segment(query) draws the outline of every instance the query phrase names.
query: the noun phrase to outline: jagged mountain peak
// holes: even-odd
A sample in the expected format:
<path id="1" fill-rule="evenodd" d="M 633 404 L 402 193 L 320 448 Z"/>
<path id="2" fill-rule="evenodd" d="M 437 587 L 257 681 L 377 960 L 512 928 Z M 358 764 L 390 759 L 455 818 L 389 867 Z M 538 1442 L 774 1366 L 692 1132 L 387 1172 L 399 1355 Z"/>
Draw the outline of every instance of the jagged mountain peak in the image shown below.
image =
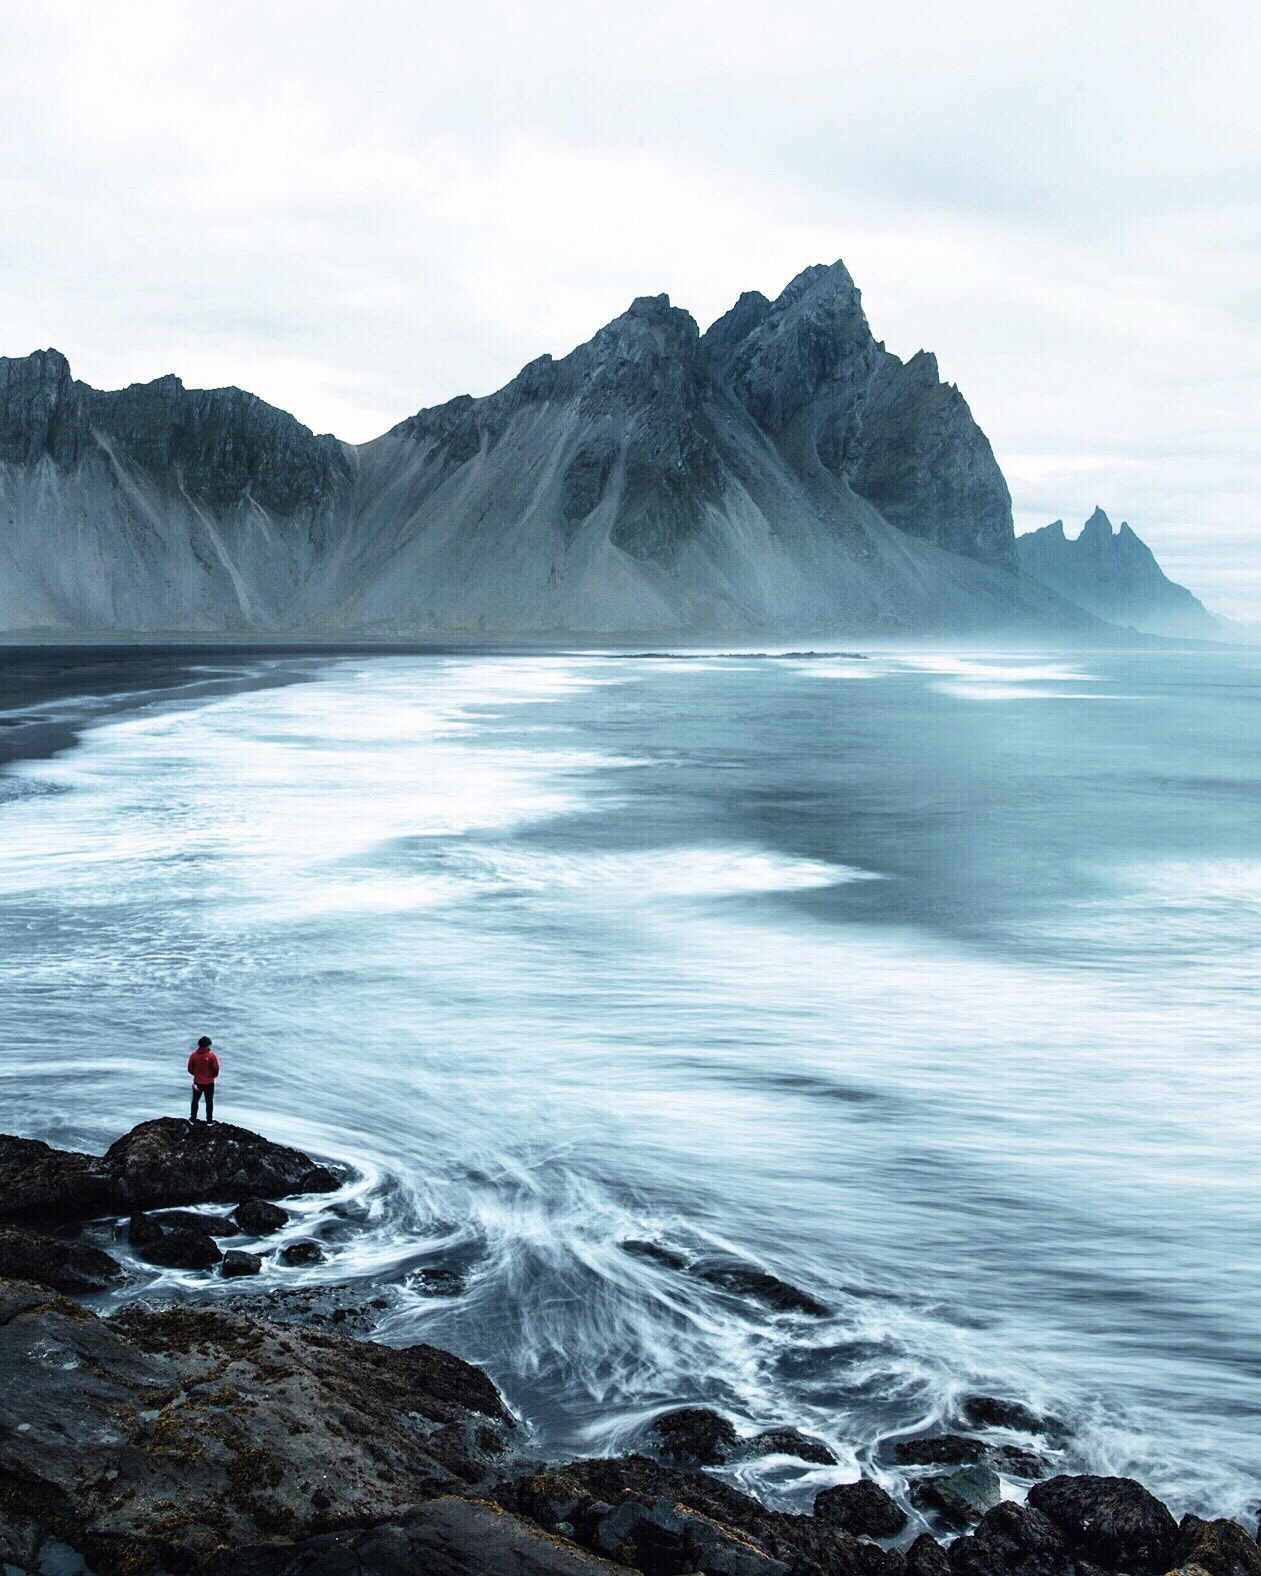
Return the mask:
<path id="1" fill-rule="evenodd" d="M 1116 530 L 1103 508 L 1097 505 L 1075 539 L 1068 537 L 1061 519 L 1017 539 L 1017 551 L 1021 567 L 1036 579 L 1083 608 L 1113 622 L 1157 634 L 1203 638 L 1221 637 L 1221 626 L 1190 591 L 1166 577 L 1150 548 L 1125 521 Z"/>
<path id="2" fill-rule="evenodd" d="M 846 298 L 861 297 L 856 285 L 844 262 L 838 260 L 832 264 L 817 264 L 809 266 L 793 278 L 773 303 L 775 312 L 786 310 L 808 295 L 818 298 L 831 297 Z"/>
<path id="3" fill-rule="evenodd" d="M 1081 536 L 1089 540 L 1111 540 L 1114 534 L 1114 529 L 1108 516 L 1100 506 L 1096 505 L 1092 513 L 1083 526 Z"/>

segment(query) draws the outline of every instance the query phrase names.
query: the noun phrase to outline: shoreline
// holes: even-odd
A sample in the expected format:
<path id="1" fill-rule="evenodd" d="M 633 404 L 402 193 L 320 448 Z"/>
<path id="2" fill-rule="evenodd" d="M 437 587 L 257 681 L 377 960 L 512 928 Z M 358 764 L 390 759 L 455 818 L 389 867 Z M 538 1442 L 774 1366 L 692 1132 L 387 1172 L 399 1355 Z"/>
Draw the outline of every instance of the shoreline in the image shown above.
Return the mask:
<path id="1" fill-rule="evenodd" d="M 897 1446 L 906 1496 L 871 1477 L 821 1488 L 809 1516 L 773 1509 L 741 1492 L 721 1470 L 765 1452 L 842 1470 L 824 1442 L 784 1426 L 746 1437 L 709 1407 L 666 1406 L 646 1426 L 634 1450 L 614 1457 L 547 1460 L 482 1370 L 427 1345 L 397 1348 L 361 1339 L 372 1287 L 246 1289 L 271 1236 L 291 1215 L 266 1199 L 335 1192 L 347 1178 L 312 1158 L 234 1126 L 164 1118 L 142 1124 L 98 1157 L 53 1150 L 35 1141 L 0 1137 L 0 1343 L 22 1384 L 0 1396 L 0 1548 L 14 1570 L 44 1549 L 71 1548 L 99 1576 L 154 1570 L 283 1571 L 302 1548 L 301 1571 L 340 1570 L 348 1545 L 378 1536 L 387 1522 L 396 1541 L 447 1539 L 433 1571 L 477 1572 L 487 1536 L 510 1543 L 514 1569 L 605 1571 L 628 1564 L 650 1576 L 705 1569 L 736 1576 L 839 1571 L 848 1576 L 1089 1576 L 1094 1569 L 1149 1576 L 1196 1563 L 1211 1576 L 1261 1576 L 1261 1551 L 1240 1523 L 1174 1517 L 1134 1481 L 1062 1473 L 1052 1460 L 1064 1426 L 1013 1398 L 972 1396 L 959 1434 L 933 1428 Z M 85 1222 L 127 1219 L 130 1244 L 150 1264 L 182 1264 L 233 1282 L 232 1297 L 139 1298 L 101 1316 L 66 1295 L 107 1289 L 124 1268 L 80 1235 Z M 131 1490 L 94 1488 L 95 1413 L 132 1416 L 141 1457 L 117 1459 Z M 205 1469 L 202 1509 L 173 1518 L 153 1482 L 182 1461 Z M 295 1268 L 317 1262 L 318 1238 L 300 1232 L 278 1255 Z M 355 1461 L 353 1494 L 337 1481 L 328 1452 L 349 1449 Z M 69 1496 L 96 1507 L 84 1531 L 57 1508 Z M 431 1419 L 417 1435 L 394 1408 L 405 1391 L 413 1412 Z M 271 1499 L 241 1485 L 242 1459 L 269 1485 Z M 418 1474 L 411 1453 L 423 1438 L 428 1465 Z M 282 1433 L 271 1412 L 297 1406 Z M 234 1387 L 213 1387 L 231 1371 Z"/>

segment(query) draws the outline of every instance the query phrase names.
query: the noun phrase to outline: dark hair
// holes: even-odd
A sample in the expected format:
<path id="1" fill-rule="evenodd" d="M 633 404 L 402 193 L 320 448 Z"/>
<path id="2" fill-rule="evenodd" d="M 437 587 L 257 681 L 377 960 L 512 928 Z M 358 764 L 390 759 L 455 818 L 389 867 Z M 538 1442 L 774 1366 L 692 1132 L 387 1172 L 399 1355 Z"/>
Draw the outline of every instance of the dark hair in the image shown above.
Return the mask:
<path id="1" fill-rule="evenodd" d="M 210 1037 L 204 1035 L 199 1038 L 198 1045 L 199 1048 L 209 1047 L 212 1043 Z"/>

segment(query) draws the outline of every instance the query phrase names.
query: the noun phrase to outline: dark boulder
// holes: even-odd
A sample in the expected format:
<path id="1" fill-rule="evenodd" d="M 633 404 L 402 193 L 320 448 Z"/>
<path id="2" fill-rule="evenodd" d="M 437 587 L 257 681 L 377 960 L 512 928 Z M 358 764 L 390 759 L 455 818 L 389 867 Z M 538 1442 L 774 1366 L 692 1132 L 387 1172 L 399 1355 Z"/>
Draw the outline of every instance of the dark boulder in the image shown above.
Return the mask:
<path id="1" fill-rule="evenodd" d="M 906 1564 L 907 1576 L 950 1576 L 950 1559 L 945 1549 L 929 1534 L 925 1533 L 918 1536 L 912 1543 L 906 1554 Z"/>
<path id="2" fill-rule="evenodd" d="M 177 1228 L 163 1233 L 157 1241 L 148 1243 L 140 1250 L 140 1255 L 146 1262 L 155 1266 L 190 1269 L 208 1269 L 218 1264 L 224 1255 L 209 1233 L 183 1228 Z"/>
<path id="3" fill-rule="evenodd" d="M 1236 1522 L 1224 1519 L 1206 1521 L 1189 1514 L 1181 1522 L 1173 1562 L 1181 1572 L 1203 1572 L 1205 1576 L 1261 1576 L 1261 1546 Z"/>
<path id="4" fill-rule="evenodd" d="M 952 1472 L 920 1479 L 911 1486 L 911 1499 L 917 1506 L 937 1511 L 954 1525 L 966 1525 L 977 1521 L 999 1501 L 1000 1486 L 997 1474 L 989 1464 L 982 1462 L 960 1468 Z"/>
<path id="5" fill-rule="evenodd" d="M 738 1451 L 740 1442 L 734 1426 L 725 1418 L 710 1409 L 701 1407 L 685 1407 L 660 1416 L 650 1425 L 649 1433 L 663 1459 L 673 1462 L 711 1466 L 725 1462 Z"/>
<path id="6" fill-rule="evenodd" d="M 163 1118 L 141 1124 L 110 1147 L 102 1161 L 116 1179 L 120 1194 L 133 1207 L 151 1209 L 209 1202 L 227 1202 L 244 1197 L 275 1198 L 304 1193 L 333 1191 L 339 1183 L 332 1172 L 301 1152 L 272 1142 L 244 1128 L 225 1123 L 191 1123 L 177 1118 Z"/>
<path id="7" fill-rule="evenodd" d="M 877 1483 L 869 1479 L 861 1479 L 857 1482 L 839 1485 L 822 1491 L 814 1498 L 814 1517 L 830 1525 L 838 1526 L 857 1536 L 887 1538 L 896 1536 L 907 1524 L 907 1515 L 891 1496 Z"/>
<path id="8" fill-rule="evenodd" d="M 288 1245 L 281 1250 L 278 1256 L 283 1263 L 290 1266 L 304 1266 L 317 1265 L 325 1262 L 325 1252 L 319 1243 L 311 1239 L 304 1239 Z"/>
<path id="9" fill-rule="evenodd" d="M 250 1197 L 239 1205 L 233 1214 L 233 1220 L 243 1232 L 254 1236 L 269 1235 L 283 1228 L 291 1219 L 285 1210 L 260 1198 Z"/>
<path id="10" fill-rule="evenodd" d="M 1054 1522 L 1066 1538 L 1072 1554 L 1108 1570 L 1131 1572 L 1137 1575 L 1167 1571 L 1172 1564 L 1179 1528 L 1167 1508 L 1137 1482 L 1129 1479 L 1084 1475 L 1054 1477 L 1031 1488 L 1027 1502 Z"/>
<path id="11" fill-rule="evenodd" d="M 964 1419 L 972 1427 L 995 1427 L 1030 1433 L 1040 1433 L 1057 1426 L 1054 1421 L 1039 1414 L 1021 1402 L 985 1395 L 975 1395 L 967 1398 L 962 1407 Z"/>
<path id="12" fill-rule="evenodd" d="M 784 1454 L 812 1464 L 835 1465 L 837 1460 L 833 1452 L 824 1442 L 790 1427 L 780 1427 L 763 1431 L 745 1444 L 745 1449 L 749 1455 Z"/>
<path id="13" fill-rule="evenodd" d="M 415 1285 L 426 1295 L 432 1297 L 452 1297 L 460 1295 L 464 1289 L 464 1278 L 459 1272 L 443 1267 L 426 1267 L 417 1272 Z"/>
<path id="14" fill-rule="evenodd" d="M 225 1278 L 238 1278 L 260 1274 L 263 1261 L 259 1255 L 238 1249 L 229 1249 L 224 1253 L 220 1273 Z"/>
<path id="15" fill-rule="evenodd" d="M 31 1282 L 64 1293 L 80 1295 L 106 1290 L 124 1277 L 123 1268 L 109 1254 L 89 1244 L 47 1236 L 14 1226 L 0 1227 L 0 1275 L 14 1280 Z"/>
<path id="16" fill-rule="evenodd" d="M 1039 1479 L 1047 1475 L 1049 1464 L 1046 1458 L 1038 1452 L 1017 1446 L 1003 1445 L 991 1448 L 990 1459 L 999 1470 L 1015 1477 L 1031 1480 Z"/>
<path id="17" fill-rule="evenodd" d="M 995 1506 L 984 1515 L 971 1536 L 957 1539 L 950 1547 L 949 1558 L 954 1576 L 1072 1576 L 1073 1566 L 1065 1537 L 1050 1519 L 1034 1508 L 1007 1501 Z"/>
<path id="18" fill-rule="evenodd" d="M 362 1525 L 402 1514 L 428 1498 L 488 1482 L 497 1473 L 514 1426 L 487 1376 L 449 1354 L 424 1345 L 401 1349 L 180 1305 L 160 1310 L 133 1309 L 106 1320 L 51 1294 L 0 1281 L 0 1474 L 6 1514 L 29 1518 L 110 1572 L 193 1571 L 215 1552 L 313 1536 L 330 1525 Z"/>
<path id="19" fill-rule="evenodd" d="M 915 1437 L 896 1441 L 893 1447 L 893 1458 L 899 1465 L 965 1465 L 983 1460 L 987 1453 L 987 1446 L 982 1440 L 960 1435 L 947 1434 Z"/>
<path id="20" fill-rule="evenodd" d="M 159 1224 L 166 1229 L 178 1227 L 204 1232 L 216 1238 L 230 1237 L 239 1234 L 239 1227 L 227 1216 L 177 1209 L 162 1212 L 158 1219 Z"/>
<path id="21" fill-rule="evenodd" d="M 246 1197 L 273 1198 L 335 1189 L 339 1182 L 331 1171 L 300 1152 L 228 1123 L 191 1123 L 184 1119 L 166 1118 L 140 1124 L 99 1157 L 58 1150 L 37 1141 L 0 1134 L 0 1220 L 20 1223 L 63 1222 L 202 1203 L 229 1202 Z"/>
<path id="22" fill-rule="evenodd" d="M 540 1532 L 514 1515 L 486 1503 L 444 1496 L 376 1524 L 326 1532 L 291 1543 L 281 1542 L 222 1551 L 206 1566 L 207 1576 L 356 1576 L 537 1576 L 623 1576 L 626 1569 Z"/>
<path id="23" fill-rule="evenodd" d="M 139 1252 L 161 1241 L 164 1235 L 164 1229 L 157 1219 L 142 1212 L 137 1212 L 131 1216 L 128 1225 L 128 1239 L 131 1246 Z"/>
<path id="24" fill-rule="evenodd" d="M 58 1222 L 88 1218 L 113 1212 L 116 1194 L 114 1179 L 100 1158 L 76 1152 L 56 1150 L 44 1142 L 0 1134 L 0 1219 L 25 1223 Z"/>
<path id="25" fill-rule="evenodd" d="M 618 1459 L 575 1461 L 559 1471 L 520 1478 L 506 1502 L 550 1531 L 649 1573 L 700 1570 L 737 1576 L 766 1576 L 776 1567 L 814 1576 L 905 1576 L 903 1557 L 814 1518 L 772 1510 L 712 1475 L 678 1470 L 638 1455 Z"/>
<path id="26" fill-rule="evenodd" d="M 734 1258 L 712 1258 L 696 1261 L 691 1271 L 709 1283 L 736 1295 L 748 1297 L 775 1311 L 797 1312 L 814 1316 L 825 1316 L 829 1310 L 817 1298 L 769 1273 Z"/>
<path id="27" fill-rule="evenodd" d="M 669 1269 L 680 1270 L 685 1269 L 687 1265 L 686 1257 L 676 1251 L 651 1241 L 634 1239 L 624 1240 L 620 1245 L 623 1251 L 632 1256 L 648 1260 Z"/>

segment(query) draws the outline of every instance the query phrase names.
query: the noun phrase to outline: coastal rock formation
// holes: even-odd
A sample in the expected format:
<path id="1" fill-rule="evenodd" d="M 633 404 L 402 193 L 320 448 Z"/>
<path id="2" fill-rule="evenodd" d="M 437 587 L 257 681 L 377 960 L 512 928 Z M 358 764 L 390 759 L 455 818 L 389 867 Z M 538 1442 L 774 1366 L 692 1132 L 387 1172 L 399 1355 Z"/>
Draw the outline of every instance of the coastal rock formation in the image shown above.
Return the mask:
<path id="1" fill-rule="evenodd" d="M 814 1500 L 814 1514 L 816 1518 L 858 1536 L 884 1538 L 895 1537 L 907 1524 L 907 1515 L 879 1484 L 870 1479 L 861 1479 L 856 1482 L 838 1485 L 820 1492 Z"/>
<path id="2" fill-rule="evenodd" d="M 207 1565 L 209 1576 L 396 1576 L 559 1576 L 625 1576 L 626 1567 L 594 1556 L 573 1545 L 546 1536 L 491 1503 L 444 1496 L 390 1520 L 284 1543 L 274 1543 L 222 1553 Z"/>
<path id="3" fill-rule="evenodd" d="M 1018 573 L 1009 493 L 991 449 L 964 400 L 925 351 L 904 363 L 873 338 L 852 276 L 841 263 L 805 269 L 774 301 L 749 292 L 705 333 L 665 296 L 645 296 L 566 357 L 540 356 L 498 392 L 425 409 L 359 448 L 311 432 L 288 415 L 237 389 L 189 391 L 173 376 L 107 393 L 75 380 L 63 355 L 51 350 L 0 361 L 0 631 L 256 632 L 271 635 L 721 634 L 754 631 L 972 629 L 1028 624 L 1085 629 L 1090 621 Z"/>
<path id="4" fill-rule="evenodd" d="M 1088 1476 L 1058 1476 L 1035 1486 L 1029 1494 L 1029 1506 L 1045 1515 L 1062 1532 L 1073 1554 L 1109 1570 L 1132 1572 L 1135 1576 L 1165 1571 L 1172 1565 L 1179 1527 L 1166 1507 L 1138 1483 L 1126 1478 Z"/>
<path id="5" fill-rule="evenodd" d="M 77 1221 L 109 1214 L 127 1214 L 176 1206 L 333 1191 L 339 1184 L 333 1172 L 295 1149 L 274 1143 L 246 1129 L 225 1123 L 191 1123 L 173 1117 L 140 1123 L 100 1157 L 55 1149 L 39 1141 L 0 1134 L 0 1220 L 24 1223 Z M 177 1223 L 184 1229 L 203 1230 L 194 1220 Z"/>
<path id="6" fill-rule="evenodd" d="M 1112 623 L 1170 637 L 1223 639 L 1226 629 L 1188 589 L 1166 578 L 1150 549 L 1124 521 L 1115 533 L 1107 515 L 1097 507 L 1075 540 L 1067 539 L 1061 519 L 1016 539 L 1017 558 L 1025 572 L 1071 602 Z"/>
<path id="7" fill-rule="evenodd" d="M 224 1547 L 242 1548 L 277 1537 L 292 1540 L 335 1526 L 385 1517 L 432 1496 L 483 1481 L 509 1448 L 515 1425 L 486 1376 L 446 1353 L 424 1345 L 398 1349 L 186 1307 L 97 1318 L 76 1305 L 9 1283 L 0 1283 L 0 1368 L 9 1379 L 0 1395 L 0 1483 L 7 1512 L 38 1523 L 104 1572 L 186 1567 Z"/>
<path id="8" fill-rule="evenodd" d="M 0 1561 L 12 1572 L 88 1571 L 100 1576 L 206 1572 L 216 1576 L 400 1576 L 416 1570 L 458 1576 L 640 1572 L 647 1576 L 1045 1576 L 1158 1576 L 1174 1568 L 1203 1576 L 1261 1576 L 1261 1549 L 1235 1523 L 1186 1517 L 1179 1529 L 1166 1507 L 1129 1479 L 1059 1477 L 1034 1490 L 1027 1506 L 1006 1500 L 985 1511 L 972 1532 L 945 1545 L 921 1532 L 904 1552 L 870 1540 L 898 1536 L 906 1515 L 872 1482 L 821 1491 L 811 1516 L 769 1508 L 716 1476 L 633 1456 L 542 1466 L 527 1457 L 521 1432 L 486 1375 L 448 1353 L 423 1345 L 398 1350 L 302 1324 L 195 1306 L 135 1308 L 104 1319 L 42 1289 L 0 1283 L 0 1534 Z"/>
<path id="9" fill-rule="evenodd" d="M 29 1282 L 72 1295 L 83 1295 L 107 1290 L 125 1278 L 122 1266 L 106 1252 L 86 1243 L 58 1238 L 12 1226 L 0 1226 L 0 1277 Z"/>

